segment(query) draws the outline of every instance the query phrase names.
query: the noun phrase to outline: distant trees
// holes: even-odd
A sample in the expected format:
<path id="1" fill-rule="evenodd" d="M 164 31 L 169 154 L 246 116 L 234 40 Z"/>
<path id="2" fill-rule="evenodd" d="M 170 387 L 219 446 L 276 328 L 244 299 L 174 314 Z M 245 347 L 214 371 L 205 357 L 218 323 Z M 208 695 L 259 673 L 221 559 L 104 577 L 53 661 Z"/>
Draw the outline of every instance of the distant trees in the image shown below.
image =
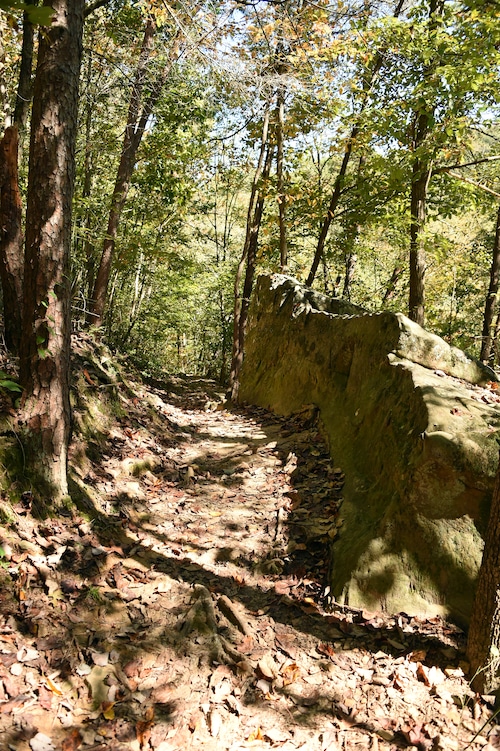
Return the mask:
<path id="1" fill-rule="evenodd" d="M 111 204 L 106 232 L 103 243 L 103 247 L 89 309 L 88 322 L 98 328 L 102 323 L 119 223 L 125 206 L 141 140 L 150 121 L 167 80 L 178 52 L 177 41 L 180 35 L 179 29 L 174 29 L 167 57 L 161 70 L 157 69 L 155 77 L 151 78 L 151 70 L 154 56 L 154 41 L 157 30 L 157 24 L 154 17 L 151 13 L 146 17 L 143 41 L 132 86 L 127 120 L 118 169 L 111 199 Z"/>
<path id="2" fill-rule="evenodd" d="M 50 82 L 62 78 L 54 55 L 62 53 L 67 31 L 47 50 L 46 41 L 61 32 L 41 36 L 35 107 L 30 124 L 32 28 L 26 16 L 23 38 L 13 24 L 6 25 L 0 57 L 0 106 L 5 119 L 0 167 L 0 273 L 5 311 L 5 342 L 12 351 L 21 351 L 27 425 L 38 431 L 44 421 L 33 405 L 58 401 L 67 412 L 66 386 L 54 398 L 44 391 L 47 377 L 66 368 L 70 302 L 78 326 L 95 323 L 114 346 L 126 349 L 145 371 L 179 367 L 230 376 L 230 389 L 236 398 L 238 374 L 244 355 L 244 335 L 254 277 L 261 271 L 285 271 L 329 293 L 343 294 L 368 307 L 403 309 L 460 345 L 465 345 L 492 361 L 498 329 L 498 226 L 495 240 L 492 196 L 499 195 L 497 172 L 500 39 L 493 6 L 486 2 L 477 7 L 444 0 L 420 0 L 413 4 L 300 2 L 242 4 L 238 2 L 139 5 L 122 0 L 111 8 L 99 0 L 82 11 L 96 14 L 88 28 L 78 127 L 74 127 L 76 89 L 64 84 L 57 95 Z M 25 148 L 18 158 L 16 138 L 29 124 L 33 134 L 28 178 Z M 70 118 L 64 132 L 51 132 L 43 111 Z M 46 179 L 48 169 L 61 176 L 64 196 L 53 205 L 49 194 L 60 186 Z M 57 141 L 58 161 L 42 163 L 42 140 L 49 156 Z M 75 198 L 71 215 L 73 145 L 76 136 Z M 22 205 L 26 204 L 26 260 L 23 260 Z M 67 0 L 69 13 L 81 13 L 79 0 Z M 228 368 L 231 320 L 233 324 L 232 367 Z M 79 61 L 71 59 L 73 77 Z M 60 430 L 64 446 L 69 431 Z"/>

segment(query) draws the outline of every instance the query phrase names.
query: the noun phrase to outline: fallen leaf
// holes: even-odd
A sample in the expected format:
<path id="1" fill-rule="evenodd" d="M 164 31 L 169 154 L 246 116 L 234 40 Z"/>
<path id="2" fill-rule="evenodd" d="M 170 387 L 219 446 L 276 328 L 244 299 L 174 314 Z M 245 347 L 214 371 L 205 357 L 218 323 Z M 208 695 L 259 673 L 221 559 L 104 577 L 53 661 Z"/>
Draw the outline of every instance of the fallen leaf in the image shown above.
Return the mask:
<path id="1" fill-rule="evenodd" d="M 429 688 L 431 684 L 428 677 L 427 673 L 427 669 L 420 663 L 417 664 L 417 669 L 416 673 L 418 680 L 422 682 Z"/>
<path id="2" fill-rule="evenodd" d="M 39 732 L 30 740 L 29 744 L 32 751 L 55 751 L 55 747 L 52 742 L 50 738 L 43 733 Z"/>
<path id="3" fill-rule="evenodd" d="M 27 695 L 22 694 L 6 702 L 0 702 L 0 714 L 9 714 L 15 709 L 20 707 L 31 698 Z"/>
<path id="4" fill-rule="evenodd" d="M 335 655 L 335 651 L 332 646 L 326 643 L 321 643 L 317 645 L 316 650 L 318 653 L 324 655 L 328 657 L 333 657 L 331 656 Z"/>
<path id="5" fill-rule="evenodd" d="M 40 656 L 40 653 L 35 649 L 23 647 L 17 652 L 17 658 L 18 662 L 28 662 L 32 661 L 36 659 Z"/>
<path id="6" fill-rule="evenodd" d="M 79 731 L 74 727 L 70 732 L 65 738 L 62 743 L 61 751 L 75 751 L 79 748 L 83 741 L 83 739 Z"/>
<path id="7" fill-rule="evenodd" d="M 294 662 L 284 667 L 281 672 L 281 675 L 283 679 L 283 685 L 286 686 L 291 684 L 295 681 L 300 677 L 300 669 Z"/>
<path id="8" fill-rule="evenodd" d="M 215 709 L 211 709 L 209 716 L 209 720 L 210 732 L 213 737 L 217 737 L 219 735 L 222 725 L 222 719 L 219 712 Z"/>
<path id="9" fill-rule="evenodd" d="M 82 371 L 84 377 L 88 384 L 95 387 L 96 385 L 95 383 L 90 376 L 87 370 L 84 368 Z"/>
<path id="10" fill-rule="evenodd" d="M 263 736 L 260 726 L 250 733 L 250 734 L 247 739 L 250 742 L 257 740 L 264 740 L 264 734 Z"/>
<path id="11" fill-rule="evenodd" d="M 290 590 L 291 589 L 289 585 L 286 581 L 278 580 L 277 582 L 276 580 L 274 587 L 276 594 L 283 595 L 289 594 Z"/>
<path id="12" fill-rule="evenodd" d="M 109 652 L 100 653 L 98 652 L 91 652 L 93 663 L 98 666 L 105 667 L 109 662 Z"/>
<path id="13" fill-rule="evenodd" d="M 52 707 L 52 703 L 53 695 L 44 685 L 40 685 L 38 689 L 38 702 L 41 707 L 46 710 L 50 710 Z"/>
<path id="14" fill-rule="evenodd" d="M 258 668 L 263 677 L 268 680 L 272 681 L 276 679 L 279 673 L 278 668 L 271 654 L 267 653 L 258 661 Z"/>
<path id="15" fill-rule="evenodd" d="M 145 720 L 136 722 L 136 735 L 139 742 L 141 748 L 143 748 L 148 742 L 151 735 L 151 731 L 153 723 L 154 715 L 154 707 L 148 707 L 145 712 Z"/>
<path id="16" fill-rule="evenodd" d="M 105 719 L 109 720 L 113 720 L 115 718 L 115 714 L 114 710 L 115 702 L 104 701 L 101 706 L 102 713 Z"/>
<path id="17" fill-rule="evenodd" d="M 245 653 L 248 653 L 252 651 L 254 644 L 254 640 L 252 636 L 248 634 L 244 636 L 238 646 L 238 651 Z"/>

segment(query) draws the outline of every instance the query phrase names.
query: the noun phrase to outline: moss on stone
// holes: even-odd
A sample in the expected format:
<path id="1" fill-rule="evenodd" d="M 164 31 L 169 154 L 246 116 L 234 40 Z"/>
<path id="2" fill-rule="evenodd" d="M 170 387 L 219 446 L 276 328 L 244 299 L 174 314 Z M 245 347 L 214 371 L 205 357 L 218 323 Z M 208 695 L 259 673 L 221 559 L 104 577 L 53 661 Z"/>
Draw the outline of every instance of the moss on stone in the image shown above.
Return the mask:
<path id="1" fill-rule="evenodd" d="M 240 399 L 287 415 L 311 403 L 318 408 L 329 439 L 331 454 L 347 475 L 342 510 L 343 525 L 333 545 L 331 579 L 333 594 L 346 597 L 352 604 L 418 613 L 444 612 L 465 622 L 470 611 L 474 582 L 481 556 L 482 542 L 478 531 L 484 528 L 498 457 L 497 435 L 500 428 L 499 406 L 475 400 L 462 378 L 475 385 L 491 378 L 491 371 L 399 314 L 387 313 L 369 314 L 360 309 L 344 308 L 327 299 L 309 292 L 287 277 L 260 278 L 250 310 L 245 359 L 241 375 Z"/>

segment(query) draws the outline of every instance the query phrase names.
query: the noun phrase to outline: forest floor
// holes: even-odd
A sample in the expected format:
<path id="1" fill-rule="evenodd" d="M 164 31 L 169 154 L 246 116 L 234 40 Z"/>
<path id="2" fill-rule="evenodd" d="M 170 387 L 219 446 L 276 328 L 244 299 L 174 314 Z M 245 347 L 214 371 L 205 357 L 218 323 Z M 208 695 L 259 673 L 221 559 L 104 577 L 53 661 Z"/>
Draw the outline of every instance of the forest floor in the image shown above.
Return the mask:
<path id="1" fill-rule="evenodd" d="M 145 751 L 270 749 L 322 751 L 411 748 L 450 751 L 500 748 L 500 729 L 491 718 L 494 698 L 475 696 L 467 683 L 463 632 L 446 621 L 362 611 L 332 603 L 327 585 L 329 544 L 337 532 L 337 512 L 342 500 L 343 471 L 332 462 L 312 411 L 284 420 L 262 410 L 226 408 L 211 381 L 181 378 L 149 387 L 136 383 L 120 393 L 122 413 L 106 432 L 104 444 L 80 465 L 80 487 L 92 489 L 66 517 L 37 519 L 35 494 L 25 493 L 0 528 L 1 562 L 0 583 L 0 751 Z M 89 390 L 100 388 L 95 372 L 84 370 Z"/>

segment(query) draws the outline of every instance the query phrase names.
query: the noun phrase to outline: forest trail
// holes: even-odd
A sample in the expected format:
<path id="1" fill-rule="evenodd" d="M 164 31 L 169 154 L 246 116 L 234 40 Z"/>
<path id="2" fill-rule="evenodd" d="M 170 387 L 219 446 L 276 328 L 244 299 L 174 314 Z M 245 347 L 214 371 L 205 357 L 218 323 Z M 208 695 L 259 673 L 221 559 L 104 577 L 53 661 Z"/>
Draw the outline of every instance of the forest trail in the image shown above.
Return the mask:
<path id="1" fill-rule="evenodd" d="M 446 622 L 364 612 L 331 603 L 326 586 L 329 541 L 337 534 L 337 512 L 342 496 L 342 471 L 331 462 L 312 409 L 285 421 L 260 410 L 226 410 L 211 381 L 177 378 L 164 387 L 137 386 L 136 395 L 122 394 L 123 414 L 108 433 L 104 449 L 84 471 L 84 481 L 96 493 L 82 499 L 89 513 L 41 521 L 33 517 L 37 499 L 26 493 L 14 510 L 15 518 L 0 528 L 5 555 L 0 604 L 0 751 L 146 751 L 270 749 L 323 751 L 414 748 L 437 751 L 500 748 L 500 731 L 490 719 L 493 701 L 473 695 L 464 676 L 463 632 Z"/>

